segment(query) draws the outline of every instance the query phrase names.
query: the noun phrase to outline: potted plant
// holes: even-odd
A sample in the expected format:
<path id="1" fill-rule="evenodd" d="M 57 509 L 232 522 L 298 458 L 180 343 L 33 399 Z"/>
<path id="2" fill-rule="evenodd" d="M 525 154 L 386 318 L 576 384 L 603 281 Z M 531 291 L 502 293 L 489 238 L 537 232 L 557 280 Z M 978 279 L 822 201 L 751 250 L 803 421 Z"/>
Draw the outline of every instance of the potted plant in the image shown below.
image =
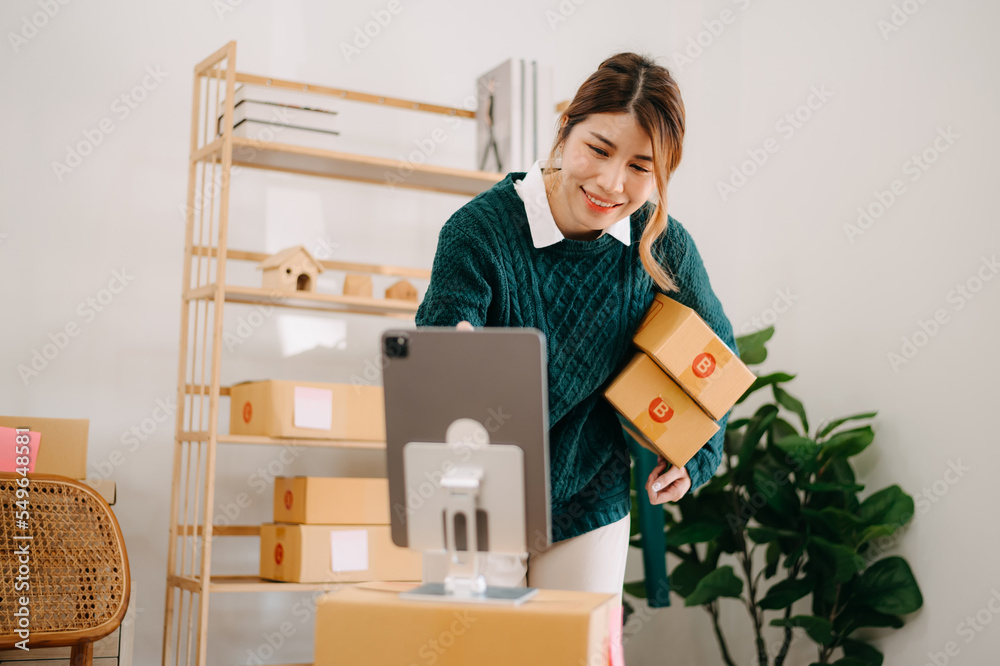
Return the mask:
<path id="1" fill-rule="evenodd" d="M 811 430 L 804 405 L 784 388 L 795 375 L 779 372 L 760 376 L 739 400 L 725 432 L 725 449 L 719 471 L 713 479 L 675 504 L 663 505 L 666 551 L 680 559 L 669 575 L 671 589 L 685 599 L 685 606 L 702 606 L 710 615 L 725 664 L 736 666 L 719 621 L 723 598 L 730 598 L 747 612 L 753 629 L 755 664 L 782 666 L 797 626 L 817 645 L 818 657 L 814 663 L 854 666 L 882 665 L 883 654 L 857 636 L 857 631 L 872 627 L 902 627 L 904 616 L 922 607 L 922 595 L 908 564 L 901 556 L 880 557 L 914 516 L 914 500 L 896 484 L 868 494 L 857 481 L 850 460 L 873 443 L 872 412 L 834 419 Z M 762 364 L 774 327 L 736 339 L 742 361 L 748 365 Z M 766 624 L 784 627 L 784 638 L 774 655 L 767 649 L 763 634 Z M 740 405 L 767 388 L 770 394 L 753 412 L 739 416 Z M 626 594 L 646 597 L 644 580 L 625 583 Z M 646 493 L 644 484 L 633 478 L 634 507 Z M 643 547 L 643 534 L 632 536 L 633 546 Z M 793 612 L 793 605 L 802 606 L 808 601 L 810 609 Z"/>

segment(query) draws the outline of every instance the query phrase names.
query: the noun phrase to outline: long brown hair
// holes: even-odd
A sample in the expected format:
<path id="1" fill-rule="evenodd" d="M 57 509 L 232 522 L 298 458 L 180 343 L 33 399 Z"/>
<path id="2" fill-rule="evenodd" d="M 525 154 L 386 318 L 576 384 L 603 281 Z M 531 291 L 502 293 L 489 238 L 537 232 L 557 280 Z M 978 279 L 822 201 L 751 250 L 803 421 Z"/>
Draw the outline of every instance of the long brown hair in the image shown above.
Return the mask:
<path id="1" fill-rule="evenodd" d="M 594 113 L 629 113 L 649 136 L 652 144 L 653 169 L 658 203 L 642 234 L 639 250 L 643 265 L 655 283 L 665 292 L 675 292 L 679 290 L 672 276 L 668 274 L 654 257 L 652 249 L 655 242 L 666 230 L 668 222 L 666 207 L 667 184 L 671 175 L 680 163 L 685 123 L 685 111 L 678 85 L 666 68 L 656 64 L 652 59 L 632 52 L 610 55 L 580 87 L 560 118 L 560 124 L 549 157 L 548 166 L 553 167 L 556 163 L 557 152 L 576 125 Z"/>

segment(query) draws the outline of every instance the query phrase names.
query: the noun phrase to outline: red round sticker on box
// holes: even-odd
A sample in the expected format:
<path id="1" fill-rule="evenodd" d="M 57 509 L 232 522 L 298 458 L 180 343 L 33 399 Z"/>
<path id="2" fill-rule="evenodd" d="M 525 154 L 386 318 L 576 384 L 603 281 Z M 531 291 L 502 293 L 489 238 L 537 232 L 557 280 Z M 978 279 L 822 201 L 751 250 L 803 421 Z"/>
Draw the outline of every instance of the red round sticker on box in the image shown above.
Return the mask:
<path id="1" fill-rule="evenodd" d="M 245 423 L 249 423 L 252 417 L 252 407 L 251 402 L 247 401 L 244 406 L 242 412 L 243 419 Z"/>
<path id="2" fill-rule="evenodd" d="M 707 352 L 704 352 L 695 357 L 691 367 L 694 374 L 700 378 L 705 378 L 711 375 L 716 368 L 716 361 L 713 355 Z"/>
<path id="3" fill-rule="evenodd" d="M 648 409 L 649 414 L 652 419 L 659 423 L 665 423 L 673 416 L 674 411 L 660 396 L 656 396 L 651 402 Z"/>
<path id="4" fill-rule="evenodd" d="M 274 555 L 275 563 L 281 565 L 283 558 L 283 547 L 280 543 L 275 546 Z"/>
<path id="5" fill-rule="evenodd" d="M 284 494 L 284 505 L 289 511 L 292 507 L 293 501 L 293 494 L 291 490 L 286 490 Z"/>

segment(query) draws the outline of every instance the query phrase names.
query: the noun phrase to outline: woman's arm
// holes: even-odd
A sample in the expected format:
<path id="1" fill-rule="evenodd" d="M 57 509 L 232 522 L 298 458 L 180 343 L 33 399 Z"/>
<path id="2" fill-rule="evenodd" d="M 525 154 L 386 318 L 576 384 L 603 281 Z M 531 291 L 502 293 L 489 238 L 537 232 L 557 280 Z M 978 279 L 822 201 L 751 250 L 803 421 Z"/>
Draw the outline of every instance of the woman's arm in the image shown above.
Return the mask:
<path id="1" fill-rule="evenodd" d="M 453 326 L 464 320 L 477 327 L 486 325 L 489 309 L 498 287 L 496 261 L 486 249 L 484 243 L 465 230 L 458 217 L 454 216 L 441 228 L 429 285 L 415 316 L 416 326 Z"/>

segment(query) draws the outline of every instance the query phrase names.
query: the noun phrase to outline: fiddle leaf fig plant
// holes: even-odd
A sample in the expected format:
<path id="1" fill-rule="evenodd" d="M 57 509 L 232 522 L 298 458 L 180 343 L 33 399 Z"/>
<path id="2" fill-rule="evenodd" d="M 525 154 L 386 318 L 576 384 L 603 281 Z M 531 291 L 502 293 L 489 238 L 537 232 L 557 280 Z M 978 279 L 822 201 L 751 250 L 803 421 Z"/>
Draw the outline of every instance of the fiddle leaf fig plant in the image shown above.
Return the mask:
<path id="1" fill-rule="evenodd" d="M 737 403 L 726 428 L 724 453 L 718 473 L 713 479 L 675 504 L 663 504 L 667 551 L 678 559 L 669 576 L 672 591 L 684 598 L 686 606 L 702 606 L 710 615 L 723 659 L 728 666 L 737 666 L 719 620 L 724 603 L 744 608 L 752 627 L 753 645 L 737 655 L 753 654 L 755 664 L 782 666 L 797 628 L 816 644 L 818 656 L 814 663 L 844 666 L 881 666 L 884 656 L 857 636 L 859 630 L 874 627 L 902 627 L 904 616 L 921 608 L 924 599 L 906 559 L 896 556 L 880 557 L 914 516 L 914 499 L 895 484 L 868 494 L 857 480 L 850 460 L 873 444 L 872 412 L 836 418 L 811 429 L 805 406 L 786 389 L 795 375 L 776 372 L 758 377 Z M 773 327 L 736 339 L 742 361 L 757 366 L 767 358 L 765 343 L 773 336 Z M 768 650 L 763 636 L 766 625 L 784 628 L 776 650 Z M 642 581 L 626 583 L 625 593 L 643 597 Z M 750 397 L 768 396 L 751 414 L 745 406 Z M 632 536 L 632 545 L 641 546 L 642 533 Z M 644 487 L 634 481 L 634 492 L 646 494 Z"/>

